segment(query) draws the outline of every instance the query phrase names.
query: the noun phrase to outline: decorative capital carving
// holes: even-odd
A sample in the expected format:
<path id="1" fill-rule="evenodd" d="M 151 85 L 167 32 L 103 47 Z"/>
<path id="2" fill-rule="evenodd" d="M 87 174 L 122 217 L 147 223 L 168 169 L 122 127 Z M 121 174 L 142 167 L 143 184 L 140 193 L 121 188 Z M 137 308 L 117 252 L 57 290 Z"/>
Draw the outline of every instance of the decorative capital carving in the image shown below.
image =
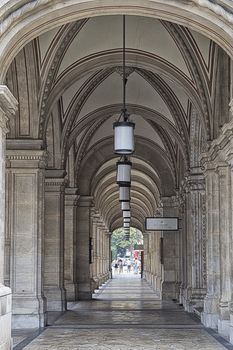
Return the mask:
<path id="1" fill-rule="evenodd" d="M 18 102 L 17 101 L 10 91 L 7 86 L 3 85 L 0 85 L 0 127 L 5 135 L 9 131 L 7 127 L 8 118 L 15 114 L 15 113 L 17 109 Z"/>

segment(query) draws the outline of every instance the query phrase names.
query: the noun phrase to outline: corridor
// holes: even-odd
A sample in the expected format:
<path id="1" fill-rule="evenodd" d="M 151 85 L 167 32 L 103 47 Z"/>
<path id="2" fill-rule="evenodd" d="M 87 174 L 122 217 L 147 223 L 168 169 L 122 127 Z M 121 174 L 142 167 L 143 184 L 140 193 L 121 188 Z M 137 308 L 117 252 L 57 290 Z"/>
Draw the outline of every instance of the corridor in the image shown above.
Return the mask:
<path id="1" fill-rule="evenodd" d="M 70 303 L 68 311 L 63 313 L 50 313 L 50 325 L 38 335 L 39 332 L 31 333 L 29 337 L 22 338 L 23 330 L 14 332 L 15 336 L 15 350 L 25 349 L 32 350 L 55 350 L 59 349 L 68 350 L 135 350 L 167 349 L 184 350 L 188 349 L 209 350 L 233 349 L 233 347 L 212 331 L 206 330 L 195 317 L 185 312 L 182 307 L 173 302 L 161 302 L 146 281 L 142 280 L 138 276 L 122 274 L 111 280 L 101 287 L 93 296 L 93 300 Z"/>

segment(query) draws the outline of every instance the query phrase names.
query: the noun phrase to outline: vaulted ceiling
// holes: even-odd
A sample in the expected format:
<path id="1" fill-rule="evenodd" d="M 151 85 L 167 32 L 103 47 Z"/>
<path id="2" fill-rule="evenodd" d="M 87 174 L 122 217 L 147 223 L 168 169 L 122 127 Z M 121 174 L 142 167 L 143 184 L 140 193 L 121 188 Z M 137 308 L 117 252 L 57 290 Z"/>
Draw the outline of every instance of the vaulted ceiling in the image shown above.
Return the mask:
<path id="1" fill-rule="evenodd" d="M 26 139 L 42 139 L 49 153 L 48 168 L 55 169 L 66 168 L 70 186 L 78 186 L 81 195 L 93 195 L 95 204 L 109 227 L 117 228 L 121 215 L 117 196 L 118 190 L 115 184 L 115 166 L 116 158 L 113 152 L 113 135 L 112 124 L 120 115 L 122 99 L 122 16 L 104 16 L 72 22 L 45 33 L 28 44 L 13 61 L 7 75 L 7 83 L 20 103 L 19 110 L 16 120 L 11 122 L 9 138 Z M 160 197 L 174 195 L 186 173 L 193 167 L 198 166 L 198 155 L 205 146 L 207 141 L 217 136 L 219 128 L 226 120 L 220 120 L 216 101 L 219 90 L 225 88 L 219 84 L 221 71 L 224 76 L 229 58 L 217 45 L 204 36 L 179 25 L 146 17 L 126 16 L 126 60 L 128 81 L 127 86 L 127 105 L 131 118 L 135 123 L 136 151 L 132 158 L 133 163 L 132 182 L 132 201 L 134 225 L 141 229 L 142 220 L 144 216 L 153 215 L 160 203 Z"/>

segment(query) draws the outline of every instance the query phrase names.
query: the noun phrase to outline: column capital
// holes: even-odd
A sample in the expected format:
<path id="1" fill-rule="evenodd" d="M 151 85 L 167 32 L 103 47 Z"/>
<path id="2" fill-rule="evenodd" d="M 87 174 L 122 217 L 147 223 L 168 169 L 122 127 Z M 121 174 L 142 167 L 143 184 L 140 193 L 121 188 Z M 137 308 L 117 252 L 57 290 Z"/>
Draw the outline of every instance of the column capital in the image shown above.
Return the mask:
<path id="1" fill-rule="evenodd" d="M 81 196 L 79 197 L 78 206 L 81 207 L 93 207 L 93 197 L 91 196 Z"/>
<path id="2" fill-rule="evenodd" d="M 7 124 L 8 118 L 14 115 L 17 109 L 18 103 L 18 102 L 6 85 L 0 85 L 0 127 L 6 135 L 8 131 Z"/>
<path id="3" fill-rule="evenodd" d="M 162 206 L 163 208 L 166 207 L 174 207 L 178 206 L 178 201 L 177 196 L 171 196 L 167 197 L 163 196 L 165 197 L 161 197 Z"/>
<path id="4" fill-rule="evenodd" d="M 226 162 L 230 165 L 232 165 L 233 161 L 233 119 L 231 119 L 228 123 L 224 124 L 221 130 L 219 137 L 212 141 L 210 144 L 209 150 L 201 155 L 200 157 L 200 161 L 203 167 L 203 171 L 205 172 L 213 169 L 216 168 L 216 163 Z"/>
<path id="5" fill-rule="evenodd" d="M 28 150 L 8 149 L 10 150 L 6 150 L 6 164 L 7 168 L 45 168 L 45 167 L 47 163 L 47 155 L 48 157 L 47 151 L 41 150 Z"/>
<path id="6" fill-rule="evenodd" d="M 79 197 L 81 197 L 78 194 L 78 188 L 72 187 L 66 187 L 65 190 L 65 206 L 76 206 L 78 202 Z"/>

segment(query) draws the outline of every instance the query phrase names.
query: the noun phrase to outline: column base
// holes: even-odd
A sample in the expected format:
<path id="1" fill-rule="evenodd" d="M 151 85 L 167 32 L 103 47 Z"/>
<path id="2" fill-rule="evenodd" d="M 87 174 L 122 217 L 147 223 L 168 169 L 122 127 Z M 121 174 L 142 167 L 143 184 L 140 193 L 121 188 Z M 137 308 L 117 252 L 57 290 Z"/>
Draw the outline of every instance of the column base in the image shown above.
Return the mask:
<path id="1" fill-rule="evenodd" d="M 218 314 L 214 314 L 210 313 L 202 312 L 201 317 L 201 321 L 204 325 L 205 327 L 209 328 L 216 329 L 218 328 L 218 324 L 219 316 Z"/>
<path id="2" fill-rule="evenodd" d="M 34 328 L 41 328 L 45 327 L 47 318 L 46 314 L 13 314 L 12 317 L 12 328 L 15 329 Z"/>
<path id="3" fill-rule="evenodd" d="M 165 300 L 169 300 L 176 299 L 176 282 L 172 282 L 164 281 L 162 283 L 162 299 Z"/>
<path id="4" fill-rule="evenodd" d="M 65 282 L 66 298 L 66 300 L 70 302 L 78 300 L 77 286 L 78 285 L 71 282 L 67 282 L 67 283 Z"/>
<path id="5" fill-rule="evenodd" d="M 230 320 L 218 320 L 218 333 L 224 337 L 226 337 L 228 340 L 230 337 L 230 329 L 231 327 Z"/>
<path id="6" fill-rule="evenodd" d="M 206 295 L 206 290 L 204 289 L 198 288 L 200 289 L 194 288 L 188 288 L 183 291 L 183 304 L 186 311 L 191 312 L 195 312 L 195 308 L 196 309 L 203 311 L 204 303 L 204 299 Z"/>
<path id="7" fill-rule="evenodd" d="M 33 296 L 29 296 L 13 295 L 13 307 L 12 322 L 12 326 L 14 329 L 25 328 L 37 328 L 44 327 L 46 323 L 45 304 L 45 298 L 37 298 Z"/>
<path id="8" fill-rule="evenodd" d="M 11 289 L 2 285 L 0 285 L 0 349 L 3 350 L 8 350 L 12 348 L 11 331 L 11 301 L 11 297 L 12 297 L 11 293 Z"/>
<path id="9" fill-rule="evenodd" d="M 78 300 L 91 300 L 92 298 L 91 286 L 90 283 L 78 283 Z"/>
<path id="10" fill-rule="evenodd" d="M 51 287 L 46 286 L 44 289 L 44 293 L 47 300 L 47 310 L 45 311 L 64 311 L 67 309 L 66 300 L 66 292 L 64 288 L 54 287 L 51 286 Z"/>
<path id="11" fill-rule="evenodd" d="M 216 329 L 218 328 L 219 312 L 219 298 L 215 296 L 207 295 L 206 296 L 204 300 L 204 310 L 201 315 L 201 321 L 206 327 Z"/>

